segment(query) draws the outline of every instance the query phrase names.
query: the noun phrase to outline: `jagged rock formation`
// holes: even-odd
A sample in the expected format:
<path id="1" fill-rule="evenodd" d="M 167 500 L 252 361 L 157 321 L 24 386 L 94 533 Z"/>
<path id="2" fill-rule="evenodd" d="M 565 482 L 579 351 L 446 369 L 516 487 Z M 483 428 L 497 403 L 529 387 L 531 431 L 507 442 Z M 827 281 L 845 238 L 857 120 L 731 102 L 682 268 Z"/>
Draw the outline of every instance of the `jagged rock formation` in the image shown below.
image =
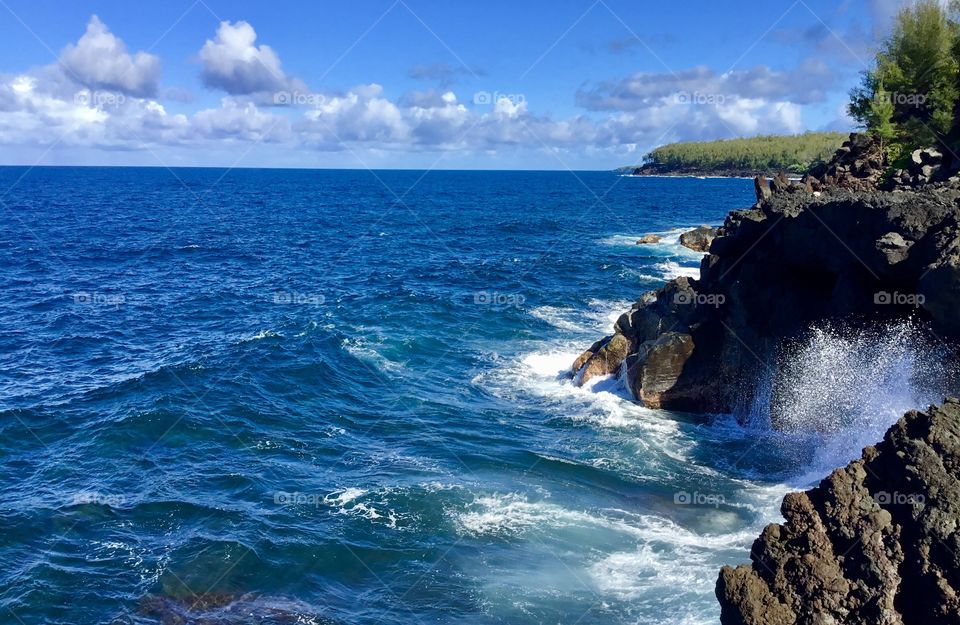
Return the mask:
<path id="1" fill-rule="evenodd" d="M 862 458 L 836 470 L 816 488 L 786 496 L 781 507 L 785 523 L 769 525 L 755 542 L 749 556 L 753 564 L 721 569 L 716 591 L 721 607 L 722 625 L 955 625 L 960 623 L 960 407 L 960 400 L 949 399 L 942 406 L 908 413 L 889 429 L 881 443 L 863 450 Z"/>
<path id="2" fill-rule="evenodd" d="M 812 186 L 813 190 L 819 190 L 819 186 L 859 191 L 868 191 L 876 189 L 880 185 L 887 166 L 887 159 L 879 143 L 868 135 L 860 133 L 852 133 L 844 143 L 830 162 L 814 169 L 803 182 Z"/>
<path id="3" fill-rule="evenodd" d="M 597 342 L 572 365 L 575 378 L 581 385 L 597 375 L 618 374 L 637 400 L 648 406 L 695 412 L 729 412 L 751 394 L 762 367 L 778 345 L 820 321 L 859 317 L 880 320 L 912 316 L 931 323 L 942 336 L 960 337 L 960 225 L 960 181 L 954 179 L 893 192 L 857 191 L 825 185 L 824 180 L 864 189 L 876 181 L 870 160 L 863 162 L 861 151 L 874 149 L 872 140 L 852 139 L 831 163 L 825 178 L 810 178 L 798 185 L 783 176 L 755 180 L 758 202 L 751 208 L 730 213 L 701 264 L 701 279 L 678 278 L 660 289 L 646 294 L 615 323 L 614 334 Z M 843 164 L 856 155 L 853 165 Z"/>

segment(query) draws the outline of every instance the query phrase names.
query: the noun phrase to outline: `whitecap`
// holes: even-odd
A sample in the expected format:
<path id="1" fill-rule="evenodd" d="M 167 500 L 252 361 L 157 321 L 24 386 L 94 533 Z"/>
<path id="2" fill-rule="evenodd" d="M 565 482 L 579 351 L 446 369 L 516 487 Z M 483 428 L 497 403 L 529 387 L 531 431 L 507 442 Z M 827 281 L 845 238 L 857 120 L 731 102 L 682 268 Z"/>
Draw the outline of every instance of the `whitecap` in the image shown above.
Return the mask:
<path id="1" fill-rule="evenodd" d="M 694 266 L 688 265 L 682 265 L 675 261 L 668 261 L 655 264 L 653 268 L 661 272 L 662 276 L 665 280 L 671 280 L 680 277 L 687 277 L 697 279 L 700 277 L 700 269 L 699 265 Z"/>
<path id="2" fill-rule="evenodd" d="M 283 336 L 283 335 L 277 332 L 270 330 L 262 330 L 255 334 L 246 336 L 240 338 L 240 342 L 249 342 L 256 341 L 268 338 L 279 338 Z"/>

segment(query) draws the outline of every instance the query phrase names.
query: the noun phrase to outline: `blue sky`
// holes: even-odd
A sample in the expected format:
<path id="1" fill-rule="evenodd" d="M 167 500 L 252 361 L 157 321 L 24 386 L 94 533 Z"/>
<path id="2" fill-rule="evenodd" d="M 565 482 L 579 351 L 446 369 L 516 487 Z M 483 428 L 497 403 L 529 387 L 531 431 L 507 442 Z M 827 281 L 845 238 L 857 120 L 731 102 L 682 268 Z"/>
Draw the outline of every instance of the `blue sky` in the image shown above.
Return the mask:
<path id="1" fill-rule="evenodd" d="M 652 2 L 609 0 L 534 2 L 491 0 L 470 3 L 415 0 L 336 2 L 256 2 L 219 0 L 63 2 L 44 0 L 0 0 L 0 35 L 5 44 L 0 66 L 0 164 L 53 164 L 449 168 L 606 169 L 638 161 L 647 150 L 665 142 L 853 127 L 842 108 L 900 2 L 893 0 L 803 0 Z"/>

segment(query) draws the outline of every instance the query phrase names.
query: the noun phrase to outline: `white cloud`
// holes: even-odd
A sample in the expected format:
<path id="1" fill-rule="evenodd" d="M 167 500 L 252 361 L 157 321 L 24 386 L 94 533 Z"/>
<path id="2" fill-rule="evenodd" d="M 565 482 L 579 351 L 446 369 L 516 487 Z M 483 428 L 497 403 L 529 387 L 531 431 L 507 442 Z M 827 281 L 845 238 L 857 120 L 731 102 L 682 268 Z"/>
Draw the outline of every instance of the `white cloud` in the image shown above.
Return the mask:
<path id="1" fill-rule="evenodd" d="M 318 152 L 350 150 L 358 154 L 425 153 L 521 154 L 533 151 L 578 157 L 627 155 L 665 142 L 803 130 L 801 92 L 810 98 L 812 77 L 822 74 L 823 68 L 811 61 L 788 73 L 761 67 L 722 75 L 702 66 L 674 74 L 638 74 L 581 89 L 576 96 L 587 112 L 564 119 L 535 114 L 521 95 L 464 98 L 451 89 L 431 90 L 390 98 L 379 84 L 360 85 L 339 93 L 310 93 L 299 81 L 285 74 L 276 53 L 266 45 L 256 45 L 256 32 L 246 22 L 222 22 L 214 39 L 207 41 L 200 53 L 205 84 L 228 92 L 219 105 L 189 113 L 169 112 L 158 97 L 175 109 L 189 103 L 189 94 L 175 88 L 158 89 L 159 60 L 143 53 L 131 56 L 120 41 L 95 16 L 82 39 L 64 50 L 64 67 L 70 61 L 70 73 L 55 64 L 16 75 L 0 75 L 0 146 L 32 146 L 57 144 L 100 150 L 169 150 L 183 154 L 229 154 L 236 144 L 271 143 L 294 152 L 305 147 Z M 277 109 L 269 91 L 293 91 L 310 97 L 294 99 L 287 108 Z M 106 62 L 93 62 L 98 49 Z M 689 101 L 698 94 L 709 99 Z"/>
<path id="2" fill-rule="evenodd" d="M 77 43 L 66 46 L 60 55 L 60 62 L 70 78 L 93 90 L 112 90 L 135 96 L 148 97 L 156 94 L 160 75 L 160 63 L 158 57 L 144 52 L 139 52 L 131 56 L 122 40 L 116 37 L 95 14 L 90 20 L 84 34 Z"/>
<path id="3" fill-rule="evenodd" d="M 269 45 L 256 45 L 257 34 L 252 26 L 243 20 L 233 23 L 224 20 L 218 27 L 215 39 L 206 41 L 199 54 L 202 65 L 202 81 L 209 87 L 220 89 L 232 95 L 247 95 L 266 92 L 275 92 L 290 89 L 294 81 L 286 76 L 282 69 L 279 57 Z"/>
<path id="4" fill-rule="evenodd" d="M 191 129 L 204 139 L 217 140 L 231 140 L 261 142 L 275 142 L 289 139 L 290 124 L 288 118 L 261 111 L 251 102 L 241 103 L 229 98 L 224 98 L 220 108 L 203 110 L 195 114 L 192 119 Z"/>

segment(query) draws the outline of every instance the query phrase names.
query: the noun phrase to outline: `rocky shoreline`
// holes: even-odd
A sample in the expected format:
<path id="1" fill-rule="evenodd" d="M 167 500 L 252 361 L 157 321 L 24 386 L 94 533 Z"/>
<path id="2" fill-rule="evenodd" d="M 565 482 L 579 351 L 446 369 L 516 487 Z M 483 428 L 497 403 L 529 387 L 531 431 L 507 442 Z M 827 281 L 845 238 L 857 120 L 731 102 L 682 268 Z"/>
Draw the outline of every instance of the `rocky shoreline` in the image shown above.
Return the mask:
<path id="1" fill-rule="evenodd" d="M 785 496 L 781 510 L 785 523 L 768 525 L 750 551 L 751 564 L 722 568 L 716 588 L 723 625 L 943 625 L 960 623 L 960 399 L 947 399 L 942 406 L 908 413 L 889 429 L 881 443 L 864 449 L 862 458 L 836 470 L 814 489 Z"/>
<path id="2" fill-rule="evenodd" d="M 636 400 L 649 407 L 697 413 L 737 413 L 756 396 L 763 371 L 775 368 L 781 346 L 821 323 L 845 324 L 854 329 L 904 319 L 922 325 L 935 339 L 955 349 L 960 333 L 960 180 L 937 149 L 915 150 L 906 168 L 888 173 L 883 153 L 871 139 L 854 133 L 827 165 L 796 183 L 781 175 L 755 178 L 757 204 L 730 213 L 706 249 L 698 279 L 678 278 L 645 295 L 615 322 L 614 333 L 597 341 L 571 365 L 575 383 L 581 385 L 598 376 L 616 375 Z M 960 400 L 950 399 L 940 407 L 907 414 L 887 432 L 884 442 L 864 450 L 862 459 L 835 471 L 816 488 L 787 496 L 782 505 L 785 524 L 768 526 L 751 550 L 751 565 L 723 569 L 717 587 L 724 625 L 861 624 L 907 625 L 960 623 L 960 429 Z M 772 425 L 777 426 L 778 388 L 774 378 L 770 404 Z"/>
<path id="3" fill-rule="evenodd" d="M 658 290 L 648 292 L 616 322 L 613 334 L 594 342 L 571 366 L 577 385 L 599 376 L 617 374 L 635 398 L 646 406 L 698 413 L 733 412 L 753 391 L 760 370 L 771 367 L 778 346 L 820 322 L 903 319 L 907 317 L 928 325 L 939 337 L 960 337 L 960 185 L 956 180 L 890 191 L 849 189 L 867 183 L 860 177 L 847 187 L 811 181 L 795 184 L 778 175 L 772 182 L 757 178 L 757 205 L 730 213 L 702 259 L 699 279 L 677 278 Z"/>

